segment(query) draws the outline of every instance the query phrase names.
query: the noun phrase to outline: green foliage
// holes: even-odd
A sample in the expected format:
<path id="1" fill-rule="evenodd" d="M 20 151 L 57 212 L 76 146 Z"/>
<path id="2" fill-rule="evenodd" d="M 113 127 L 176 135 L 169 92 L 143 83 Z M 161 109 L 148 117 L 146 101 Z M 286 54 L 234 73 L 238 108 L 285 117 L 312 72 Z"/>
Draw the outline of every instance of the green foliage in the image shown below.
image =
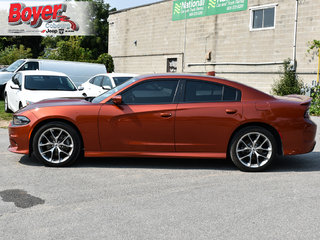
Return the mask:
<path id="1" fill-rule="evenodd" d="M 6 37 L 1 37 L 0 40 L 0 51 L 7 47 L 15 45 L 18 46 L 22 45 L 26 47 L 24 48 L 30 48 L 31 50 L 32 56 L 35 58 L 37 58 L 40 54 L 43 51 L 44 47 L 41 43 L 42 37 L 40 36 L 8 36 Z"/>
<path id="2" fill-rule="evenodd" d="M 81 47 L 81 43 L 82 37 L 72 36 L 71 35 L 68 41 L 62 40 L 56 43 L 57 48 L 53 49 L 46 49 L 45 53 L 43 57 L 49 59 L 57 60 L 76 61 L 88 62 L 92 61 L 92 55 L 90 50 L 85 48 Z"/>
<path id="3" fill-rule="evenodd" d="M 310 51 L 315 50 L 320 48 L 320 40 L 314 40 L 310 42 L 309 43 L 309 47 L 308 51 L 310 54 Z"/>
<path id="4" fill-rule="evenodd" d="M 105 65 L 107 70 L 107 72 L 113 72 L 114 68 L 114 65 L 112 57 L 108 53 L 105 53 L 101 54 L 98 58 L 96 62 L 99 63 L 101 63 Z"/>
<path id="5" fill-rule="evenodd" d="M 100 54 L 107 53 L 108 51 L 108 40 L 109 26 L 108 22 L 109 12 L 117 9 L 110 9 L 110 5 L 102 0 L 90 0 L 91 3 L 92 1 L 93 7 L 93 13 L 94 17 L 92 20 L 93 24 L 94 36 L 85 36 L 82 41 L 81 45 L 82 47 L 91 49 L 93 58 L 96 59 L 98 58 Z"/>
<path id="6" fill-rule="evenodd" d="M 3 110 L 5 109 L 4 105 L 5 105 L 3 100 L 1 100 L 0 103 L 0 120 L 4 120 L 7 121 L 12 120 L 12 113 L 7 113 Z"/>
<path id="7" fill-rule="evenodd" d="M 282 96 L 292 94 L 301 94 L 301 90 L 303 87 L 303 82 L 297 77 L 295 72 L 290 69 L 290 59 L 288 59 L 284 61 L 283 68 L 283 72 L 280 76 L 280 79 L 273 84 L 272 89 L 272 93 L 276 95 Z"/>
<path id="8" fill-rule="evenodd" d="M 310 114 L 313 115 L 320 116 L 320 85 L 317 85 L 317 86 L 313 88 L 313 93 L 311 95 L 312 99 L 313 98 L 311 103 L 310 110 Z"/>
<path id="9" fill-rule="evenodd" d="M 29 48 L 26 49 L 23 45 L 20 45 L 18 48 L 16 45 L 12 45 L 12 46 L 7 47 L 2 51 L 0 53 L 0 64 L 7 65 L 9 65 L 15 61 L 19 59 L 28 58 L 32 57 L 31 49 Z"/>

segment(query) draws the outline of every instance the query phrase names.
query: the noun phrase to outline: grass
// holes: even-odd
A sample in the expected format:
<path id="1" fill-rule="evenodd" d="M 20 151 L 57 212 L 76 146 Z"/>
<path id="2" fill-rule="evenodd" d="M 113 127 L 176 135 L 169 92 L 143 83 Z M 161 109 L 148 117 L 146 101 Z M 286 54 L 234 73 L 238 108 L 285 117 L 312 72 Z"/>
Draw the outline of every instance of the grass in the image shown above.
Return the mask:
<path id="1" fill-rule="evenodd" d="M 0 120 L 4 120 L 9 121 L 7 120 L 12 120 L 12 113 L 6 113 L 4 110 L 4 102 L 2 99 L 0 102 Z"/>

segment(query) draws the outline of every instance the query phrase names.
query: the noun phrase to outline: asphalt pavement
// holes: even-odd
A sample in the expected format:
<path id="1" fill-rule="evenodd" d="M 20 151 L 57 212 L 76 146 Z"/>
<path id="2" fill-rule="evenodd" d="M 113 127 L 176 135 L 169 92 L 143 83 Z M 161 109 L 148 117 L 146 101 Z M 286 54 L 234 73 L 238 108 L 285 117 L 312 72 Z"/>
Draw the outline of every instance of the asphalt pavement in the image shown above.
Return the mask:
<path id="1" fill-rule="evenodd" d="M 131 239 L 247 239 L 320 239 L 320 131 L 318 130 L 315 152 L 303 155 L 279 158 L 268 171 L 260 173 L 246 173 L 239 171 L 229 160 L 144 159 L 85 158 L 75 165 L 67 168 L 48 168 L 27 156 L 14 154 L 7 151 L 8 141 L 7 129 L 0 129 L 0 152 L 1 156 L 0 177 L 0 239 L 16 239 Z M 320 118 L 313 118 L 317 123 L 320 129 Z"/>

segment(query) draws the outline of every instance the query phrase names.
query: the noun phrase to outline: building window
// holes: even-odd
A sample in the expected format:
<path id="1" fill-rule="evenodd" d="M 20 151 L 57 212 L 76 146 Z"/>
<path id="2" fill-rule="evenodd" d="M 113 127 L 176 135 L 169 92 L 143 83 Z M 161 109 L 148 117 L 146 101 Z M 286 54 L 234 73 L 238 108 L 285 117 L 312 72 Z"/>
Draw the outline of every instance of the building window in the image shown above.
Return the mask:
<path id="1" fill-rule="evenodd" d="M 177 58 L 168 58 L 167 61 L 167 72 L 177 72 Z"/>
<path id="2" fill-rule="evenodd" d="M 259 30 L 274 29 L 275 27 L 275 22 L 276 8 L 277 4 L 270 4 L 272 5 L 267 5 L 254 7 L 250 8 L 250 31 Z"/>

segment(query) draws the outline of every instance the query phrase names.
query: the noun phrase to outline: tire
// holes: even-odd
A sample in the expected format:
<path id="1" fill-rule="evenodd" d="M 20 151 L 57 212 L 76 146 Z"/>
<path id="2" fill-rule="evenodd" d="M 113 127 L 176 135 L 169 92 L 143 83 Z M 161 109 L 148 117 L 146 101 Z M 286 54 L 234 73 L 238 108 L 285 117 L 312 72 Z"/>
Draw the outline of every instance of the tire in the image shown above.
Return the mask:
<path id="1" fill-rule="evenodd" d="M 54 121 L 46 124 L 38 129 L 33 139 L 33 153 L 36 158 L 42 162 L 47 166 L 55 167 L 59 167 L 68 166 L 74 163 L 80 157 L 81 149 L 81 142 L 80 137 L 77 131 L 71 126 L 65 123 Z"/>
<path id="2" fill-rule="evenodd" d="M 277 150 L 277 146 L 275 138 L 269 131 L 264 128 L 256 126 L 256 127 L 253 126 L 244 128 L 237 132 L 233 138 L 230 145 L 230 155 L 231 159 L 236 166 L 242 171 L 251 172 L 256 172 L 265 170 L 273 161 L 276 156 Z"/>
<path id="3" fill-rule="evenodd" d="M 8 104 L 8 97 L 6 93 L 4 93 L 5 108 L 5 112 L 7 113 L 11 113 L 13 112 L 9 109 Z"/>
<path id="4" fill-rule="evenodd" d="M 19 111 L 22 107 L 23 109 L 23 106 L 21 102 L 19 104 Z"/>

